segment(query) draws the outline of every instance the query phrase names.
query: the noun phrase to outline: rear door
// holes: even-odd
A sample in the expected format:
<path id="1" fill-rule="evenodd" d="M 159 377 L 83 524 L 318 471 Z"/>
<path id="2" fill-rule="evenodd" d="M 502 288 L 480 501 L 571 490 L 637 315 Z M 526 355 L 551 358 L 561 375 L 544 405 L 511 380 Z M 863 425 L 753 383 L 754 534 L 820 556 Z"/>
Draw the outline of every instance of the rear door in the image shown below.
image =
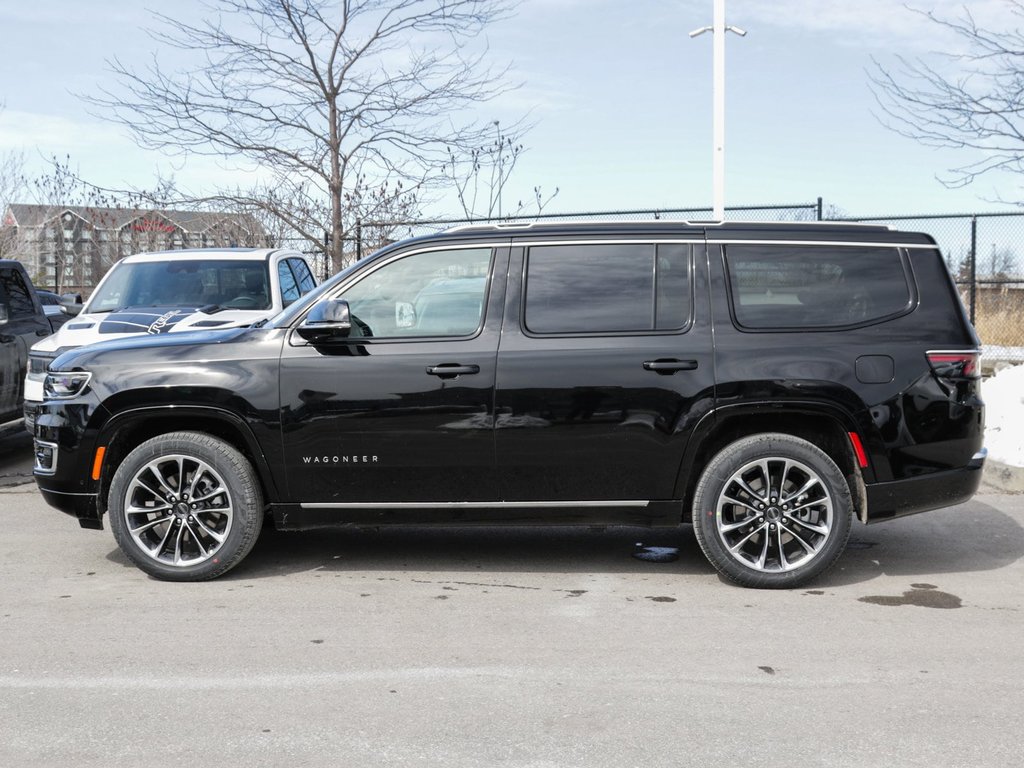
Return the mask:
<path id="1" fill-rule="evenodd" d="M 706 250 L 701 236 L 669 240 L 615 239 L 596 241 L 526 243 L 512 251 L 504 327 L 498 357 L 496 392 L 496 454 L 502 499 L 507 502 L 545 502 L 555 509 L 619 502 L 627 508 L 676 497 L 675 483 L 686 443 L 697 420 L 712 408 L 714 377 L 708 299 Z"/>

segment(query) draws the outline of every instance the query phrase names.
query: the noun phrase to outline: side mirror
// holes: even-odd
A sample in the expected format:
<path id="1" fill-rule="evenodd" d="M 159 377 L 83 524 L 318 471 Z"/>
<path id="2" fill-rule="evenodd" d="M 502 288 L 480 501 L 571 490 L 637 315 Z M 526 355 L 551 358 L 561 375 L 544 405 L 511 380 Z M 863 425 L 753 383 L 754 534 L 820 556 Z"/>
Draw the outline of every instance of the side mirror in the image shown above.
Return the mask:
<path id="1" fill-rule="evenodd" d="M 76 296 L 67 294 L 60 297 L 60 308 L 63 313 L 72 317 L 80 314 L 83 308 L 80 295 Z"/>
<path id="2" fill-rule="evenodd" d="M 321 343 L 335 339 L 348 337 L 352 328 L 350 307 L 346 300 L 334 298 L 319 302 L 311 310 L 303 322 L 296 330 L 301 337 L 313 343 Z"/>

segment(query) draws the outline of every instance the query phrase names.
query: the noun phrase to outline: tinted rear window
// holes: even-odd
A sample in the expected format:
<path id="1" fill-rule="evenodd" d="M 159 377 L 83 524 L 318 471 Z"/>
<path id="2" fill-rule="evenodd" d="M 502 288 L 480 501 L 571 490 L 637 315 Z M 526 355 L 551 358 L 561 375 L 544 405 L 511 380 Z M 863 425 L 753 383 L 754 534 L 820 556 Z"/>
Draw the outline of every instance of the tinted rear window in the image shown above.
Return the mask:
<path id="1" fill-rule="evenodd" d="M 546 246 L 530 247 L 527 261 L 525 323 L 529 331 L 540 334 L 571 333 L 625 333 L 679 330 L 686 326 L 690 317 L 690 246 L 683 244 L 617 244 Z"/>
<path id="2" fill-rule="evenodd" d="M 905 312 L 910 308 L 912 294 L 909 274 L 899 250 L 894 248 L 862 246 L 772 245 L 727 245 L 725 253 L 735 319 L 740 326 L 753 329 L 784 328 L 827 328 L 857 325 L 873 322 Z"/>

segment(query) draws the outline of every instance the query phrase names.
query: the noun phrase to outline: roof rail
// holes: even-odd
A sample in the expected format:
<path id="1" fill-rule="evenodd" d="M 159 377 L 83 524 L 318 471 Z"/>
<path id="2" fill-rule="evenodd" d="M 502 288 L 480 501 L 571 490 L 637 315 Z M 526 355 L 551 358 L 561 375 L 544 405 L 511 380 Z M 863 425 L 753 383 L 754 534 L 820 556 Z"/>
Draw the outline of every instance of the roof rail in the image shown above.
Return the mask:
<path id="1" fill-rule="evenodd" d="M 543 221 L 513 222 L 485 222 L 461 224 L 443 231 L 443 233 L 456 233 L 474 230 L 487 231 L 507 231 L 562 227 L 574 225 L 635 225 L 654 224 L 717 228 L 732 225 L 746 225 L 775 226 L 779 227 L 794 226 L 826 227 L 831 226 L 872 228 L 892 231 L 896 229 L 894 225 L 865 221 L 842 221 L 826 220 L 796 221 L 790 222 L 784 221 L 742 220 L 737 219 L 721 220 L 641 219 L 609 219 L 551 219 Z"/>
<path id="2" fill-rule="evenodd" d="M 496 223 L 486 222 L 463 224 L 444 230 L 447 233 L 454 233 L 474 229 L 529 229 L 543 222 L 498 222 Z M 560 224 L 564 224 L 565 222 L 560 221 L 555 223 Z"/>

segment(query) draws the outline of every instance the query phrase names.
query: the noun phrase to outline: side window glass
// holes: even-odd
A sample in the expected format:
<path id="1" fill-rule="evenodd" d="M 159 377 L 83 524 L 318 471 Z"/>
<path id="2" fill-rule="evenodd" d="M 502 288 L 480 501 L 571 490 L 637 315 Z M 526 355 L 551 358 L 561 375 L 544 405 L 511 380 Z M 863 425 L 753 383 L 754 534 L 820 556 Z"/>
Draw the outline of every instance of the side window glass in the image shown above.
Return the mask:
<path id="1" fill-rule="evenodd" d="M 690 284 L 690 246 L 683 244 L 645 244 L 541 246 L 530 248 L 527 263 L 525 308 L 525 326 L 530 332 L 540 334 L 591 333 L 627 333 L 680 330 L 688 324 L 691 311 Z"/>
<path id="2" fill-rule="evenodd" d="M 688 324 L 690 317 L 691 297 L 690 246 L 681 244 L 662 244 L 657 246 L 656 257 L 655 330 L 669 330 L 682 329 Z"/>
<path id="3" fill-rule="evenodd" d="M 840 327 L 876 321 L 898 314 L 909 308 L 911 297 L 909 278 L 898 249 L 889 247 L 845 246 L 728 245 L 726 249 L 726 260 L 735 319 L 740 326 L 753 329 L 819 328 Z"/>
<path id="4" fill-rule="evenodd" d="M 287 306 L 299 298 L 301 294 L 289 264 L 289 260 L 281 260 L 278 265 L 278 273 L 284 307 Z"/>
<path id="5" fill-rule="evenodd" d="M 300 293 L 303 295 L 316 287 L 316 282 L 306 262 L 300 259 L 288 259 L 298 283 Z"/>
<path id="6" fill-rule="evenodd" d="M 32 317 L 35 313 L 35 308 L 31 294 L 19 271 L 12 269 L 1 269 L 0 274 L 0 283 L 2 283 L 2 293 L 6 293 L 9 305 L 9 310 L 11 318 L 20 317 Z"/>
<path id="7" fill-rule="evenodd" d="M 364 335 L 380 338 L 449 337 L 467 336 L 476 333 L 482 323 L 492 252 L 490 248 L 472 248 L 423 252 L 397 259 L 379 267 L 339 296 L 348 301 L 354 325 L 358 325 Z"/>

